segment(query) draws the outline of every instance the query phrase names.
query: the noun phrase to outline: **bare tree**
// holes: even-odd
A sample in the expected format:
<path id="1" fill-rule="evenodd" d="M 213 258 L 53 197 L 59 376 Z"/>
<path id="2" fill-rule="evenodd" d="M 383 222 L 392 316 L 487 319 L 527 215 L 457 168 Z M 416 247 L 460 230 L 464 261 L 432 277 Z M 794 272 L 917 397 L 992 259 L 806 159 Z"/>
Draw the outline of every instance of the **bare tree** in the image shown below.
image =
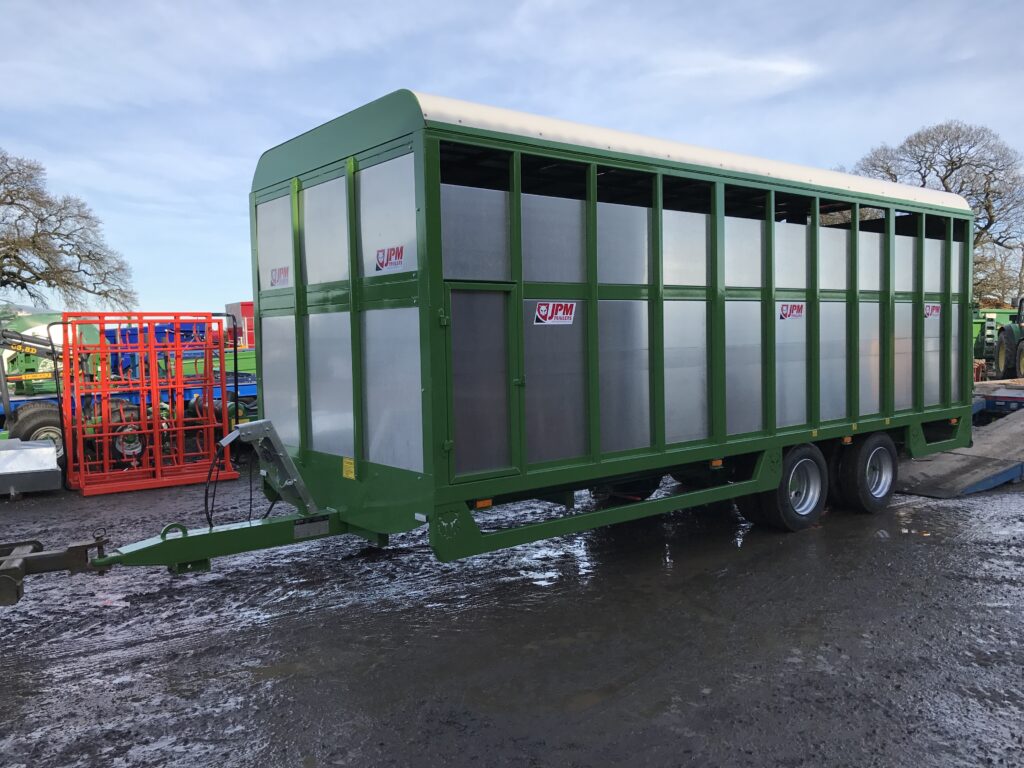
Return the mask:
<path id="1" fill-rule="evenodd" d="M 35 161 L 13 156 L 0 149 L 0 291 L 21 295 L 36 303 L 42 303 L 52 294 L 68 307 L 80 307 L 93 302 L 115 308 L 128 308 L 136 302 L 136 295 L 131 286 L 131 270 L 124 258 L 104 242 L 100 221 L 81 199 L 71 196 L 54 196 L 46 190 L 44 166 Z"/>
<path id="2" fill-rule="evenodd" d="M 1009 146 L 992 129 L 952 120 L 924 128 L 910 135 L 895 147 L 884 144 L 873 149 L 854 166 L 855 173 L 896 182 L 943 190 L 963 196 L 974 210 L 975 297 L 1011 301 L 1021 290 L 1021 258 L 1024 251 L 1024 174 L 1021 154 Z"/>

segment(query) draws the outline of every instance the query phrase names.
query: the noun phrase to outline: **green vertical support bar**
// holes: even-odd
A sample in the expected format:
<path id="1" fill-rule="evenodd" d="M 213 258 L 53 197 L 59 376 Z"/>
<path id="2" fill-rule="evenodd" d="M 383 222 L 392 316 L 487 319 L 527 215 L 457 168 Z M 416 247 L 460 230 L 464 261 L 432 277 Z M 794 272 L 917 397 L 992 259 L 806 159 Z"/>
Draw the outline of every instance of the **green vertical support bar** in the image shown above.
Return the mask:
<path id="1" fill-rule="evenodd" d="M 447 326 L 440 325 L 447 321 L 444 317 L 444 274 L 441 262 L 441 229 L 440 225 L 441 183 L 440 141 L 432 136 L 425 136 L 423 146 L 423 167 L 427 255 L 420 264 L 421 278 L 427 282 L 426 288 L 421 290 L 427 305 L 426 338 L 430 339 L 430 371 L 439 382 L 447 382 Z M 431 388 L 432 393 L 430 411 L 433 415 L 432 440 L 427 449 L 433 468 L 435 484 L 444 485 L 449 479 L 449 460 L 451 456 L 445 448 L 452 422 L 449 413 L 449 386 L 445 383 Z"/>
<path id="2" fill-rule="evenodd" d="M 914 287 L 913 314 L 912 375 L 913 389 L 913 407 L 916 412 L 924 408 L 924 253 L 926 230 L 926 216 L 922 213 L 915 213 L 916 240 L 914 254 Z"/>
<path id="3" fill-rule="evenodd" d="M 418 237 L 417 296 L 413 303 L 419 306 L 420 331 L 422 399 L 422 414 L 432 414 L 432 418 L 423 420 L 423 438 L 424 472 L 434 475 L 436 483 L 446 482 L 448 478 L 448 455 L 443 451 L 449 422 L 447 406 L 448 379 L 446 343 L 446 330 L 440 324 L 438 313 L 444 305 L 444 288 L 441 240 L 440 165 L 440 142 L 420 130 L 413 135 L 414 162 L 416 167 L 416 193 Z"/>
<path id="4" fill-rule="evenodd" d="M 586 226 L 587 309 L 588 399 L 588 415 L 590 456 L 593 461 L 598 461 L 601 453 L 600 424 L 599 352 L 598 333 L 599 318 L 598 305 L 597 209 L 597 166 L 589 163 L 587 174 Z"/>
<path id="5" fill-rule="evenodd" d="M 807 293 L 809 316 L 807 323 L 807 366 L 808 418 L 810 426 L 816 430 L 820 424 L 820 315 L 819 253 L 820 200 L 817 196 L 812 199 L 810 237 L 808 252 Z"/>
<path id="6" fill-rule="evenodd" d="M 262 325 L 258 257 L 258 247 L 255 194 L 250 194 L 250 227 L 251 261 L 253 294 L 254 306 L 255 358 L 257 378 L 257 412 L 260 419 L 264 418 L 265 414 L 263 400 L 262 338 Z"/>
<path id="7" fill-rule="evenodd" d="M 725 207 L 724 184 L 717 180 L 713 185 L 713 194 L 711 219 L 711 255 L 708 274 L 707 328 L 708 400 L 710 411 L 710 437 L 715 444 L 725 443 L 727 434 L 725 384 L 725 371 L 726 357 L 725 353 L 724 218 Z"/>
<path id="8" fill-rule="evenodd" d="M 660 451 L 665 447 L 664 335 L 664 282 L 662 234 L 663 230 L 663 175 L 657 172 L 653 179 L 653 202 L 651 218 L 651 283 L 653 289 L 648 303 L 649 317 L 649 353 L 650 393 L 653 446 Z"/>
<path id="9" fill-rule="evenodd" d="M 893 208 L 885 208 L 885 227 L 883 257 L 883 282 L 880 306 L 882 322 L 881 339 L 881 366 L 882 371 L 881 412 L 885 417 L 891 417 L 894 409 L 894 367 L 894 277 L 895 213 Z"/>
<path id="10" fill-rule="evenodd" d="M 346 181 L 349 251 L 349 282 L 350 336 L 352 371 L 353 411 L 353 457 L 356 467 L 356 480 L 362 479 L 364 472 L 363 462 L 365 458 L 364 441 L 364 426 L 365 420 L 362 333 L 362 322 L 360 313 L 361 295 L 359 218 L 356 181 L 357 165 L 354 157 L 348 157 L 346 164 Z"/>
<path id="11" fill-rule="evenodd" d="M 300 441 L 300 456 L 311 450 L 311 433 L 308 378 L 308 358 L 306 330 L 307 300 L 305 290 L 301 253 L 302 247 L 302 214 L 299 194 L 301 186 L 297 177 L 291 180 L 291 205 L 293 244 L 293 280 L 296 357 L 296 383 L 299 395 L 298 400 L 298 414 Z"/>
<path id="12" fill-rule="evenodd" d="M 530 384 L 525 379 L 523 306 L 522 226 L 521 199 L 522 182 L 521 175 L 521 151 L 512 153 L 510 173 L 509 216 L 510 277 L 515 286 L 509 299 L 512 304 L 510 334 L 511 376 L 524 384 L 518 387 L 512 403 L 511 422 L 513 443 L 512 460 L 522 473 L 526 469 L 525 402 L 525 387 Z"/>
<path id="13" fill-rule="evenodd" d="M 859 228 L 860 206 L 853 202 L 851 210 L 851 224 L 848 256 L 849 260 L 847 276 L 847 348 L 846 352 L 847 366 L 846 371 L 847 393 L 847 415 L 855 425 L 859 418 L 859 372 L 860 360 L 859 337 L 859 292 L 858 287 L 859 273 Z"/>
<path id="14" fill-rule="evenodd" d="M 945 234 L 942 265 L 942 287 L 943 295 L 940 319 L 941 329 L 940 333 L 941 383 L 941 402 L 944 407 L 951 407 L 952 383 L 949 361 L 952 351 L 952 288 L 951 284 L 952 264 L 953 230 L 953 218 L 944 216 Z"/>
<path id="15" fill-rule="evenodd" d="M 775 222 L 774 218 L 775 204 L 775 191 L 769 190 L 765 197 L 764 232 L 762 255 L 761 319 L 762 323 L 762 428 L 769 435 L 775 434 L 777 421 L 776 406 L 777 371 L 776 362 L 775 303 Z"/>
<path id="16" fill-rule="evenodd" d="M 964 228 L 963 253 L 960 258 L 961 278 L 961 356 L 963 360 L 962 401 L 970 404 L 973 390 L 973 339 L 972 335 L 973 323 L 970 310 L 973 297 L 973 257 L 974 251 L 973 228 L 974 221 L 973 217 L 966 220 Z"/>

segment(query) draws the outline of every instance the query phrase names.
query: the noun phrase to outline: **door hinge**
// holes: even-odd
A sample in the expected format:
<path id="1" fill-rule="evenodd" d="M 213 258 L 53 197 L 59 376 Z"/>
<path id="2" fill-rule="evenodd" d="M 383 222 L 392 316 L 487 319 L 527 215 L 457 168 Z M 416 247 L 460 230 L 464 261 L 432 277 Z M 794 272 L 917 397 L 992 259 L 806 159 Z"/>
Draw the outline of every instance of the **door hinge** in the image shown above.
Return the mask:
<path id="1" fill-rule="evenodd" d="M 454 446 L 454 441 L 449 439 L 449 440 L 444 440 L 441 447 L 444 452 L 451 452 Z"/>
<path id="2" fill-rule="evenodd" d="M 450 318 L 443 309 L 438 309 L 438 317 L 439 323 L 442 327 L 446 327 L 450 325 Z"/>

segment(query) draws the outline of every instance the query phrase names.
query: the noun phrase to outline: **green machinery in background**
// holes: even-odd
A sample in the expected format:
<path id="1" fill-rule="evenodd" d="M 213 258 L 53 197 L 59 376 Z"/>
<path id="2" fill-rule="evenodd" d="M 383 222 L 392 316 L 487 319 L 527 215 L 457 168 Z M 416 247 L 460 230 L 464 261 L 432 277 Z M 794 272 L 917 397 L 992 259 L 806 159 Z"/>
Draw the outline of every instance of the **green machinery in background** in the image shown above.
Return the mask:
<path id="1" fill-rule="evenodd" d="M 437 557 L 447 560 L 730 498 L 749 520 L 791 531 L 818 521 L 827 497 L 858 511 L 877 511 L 889 502 L 900 453 L 916 457 L 969 444 L 971 426 L 971 210 L 959 196 L 663 141 L 399 90 L 267 151 L 257 165 L 250 198 L 260 416 L 235 434 L 258 447 L 267 497 L 293 502 L 296 513 L 222 525 L 168 525 L 160 535 L 93 560 L 94 566 L 166 565 L 177 571 L 202 570 L 219 555 L 349 532 L 383 545 L 389 536 L 425 525 Z M 525 498 L 559 502 L 563 510 L 541 521 L 518 525 L 502 505 Z M 595 500 L 575 509 L 575 492 L 585 488 Z"/>
<path id="2" fill-rule="evenodd" d="M 995 379 L 1006 379 L 1024 375 L 1024 297 L 1020 297 L 1017 308 L 979 308 L 974 310 L 973 328 L 975 341 L 974 348 L 975 359 L 983 359 L 992 366 Z"/>

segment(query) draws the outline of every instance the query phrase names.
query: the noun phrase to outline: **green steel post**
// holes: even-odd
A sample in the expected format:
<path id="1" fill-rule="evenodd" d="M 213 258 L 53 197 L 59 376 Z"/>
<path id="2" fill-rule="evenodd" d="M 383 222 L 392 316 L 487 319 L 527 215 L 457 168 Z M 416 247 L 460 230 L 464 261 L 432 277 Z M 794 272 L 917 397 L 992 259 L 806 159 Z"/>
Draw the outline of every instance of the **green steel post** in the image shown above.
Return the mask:
<path id="1" fill-rule="evenodd" d="M 299 455 L 304 456 L 311 448 L 311 434 L 309 398 L 309 388 L 300 384 L 306 380 L 308 356 L 306 338 L 306 318 L 307 310 L 305 290 L 305 281 L 302 268 L 302 215 L 300 193 L 301 186 L 298 177 L 291 180 L 291 205 L 293 241 L 292 282 L 294 297 L 294 314 L 296 357 L 296 383 L 298 390 L 298 419 L 300 440 Z"/>
<path id="2" fill-rule="evenodd" d="M 914 253 L 914 280 L 913 317 L 913 355 L 912 359 L 913 407 L 916 412 L 924 409 L 924 255 L 926 231 L 926 218 L 924 214 L 915 214 L 916 238 Z"/>
<path id="3" fill-rule="evenodd" d="M 515 289 L 510 296 L 511 308 L 509 325 L 510 375 L 519 380 L 521 386 L 515 387 L 511 404 L 511 432 L 513 443 L 512 461 L 521 473 L 526 471 L 527 462 L 526 447 L 526 426 L 525 387 L 529 385 L 525 377 L 525 347 L 523 321 L 524 296 L 522 250 L 522 193 L 521 152 L 512 152 L 510 171 L 509 217 L 510 277 Z"/>
<path id="4" fill-rule="evenodd" d="M 963 254 L 960 260 L 961 276 L 961 355 L 963 359 L 962 372 L 962 400 L 966 403 L 970 403 L 973 386 L 973 345 L 971 339 L 972 320 L 970 308 L 973 295 L 973 227 L 974 221 L 973 217 L 966 220 L 964 228 Z"/>
<path id="5" fill-rule="evenodd" d="M 349 250 L 349 294 L 350 338 L 352 369 L 353 421 L 353 459 L 356 470 L 355 481 L 360 481 L 364 474 L 364 386 L 362 338 L 362 319 L 360 314 L 361 260 L 361 239 L 359 235 L 359 213 L 357 195 L 357 161 L 353 156 L 346 159 L 346 190 Z"/>
<path id="6" fill-rule="evenodd" d="M 431 409 L 433 428 L 432 433 L 433 439 L 427 453 L 431 457 L 435 487 L 446 487 L 449 483 L 449 458 L 451 447 L 449 432 L 451 425 L 449 406 L 450 387 L 447 382 L 448 372 L 448 321 L 446 303 L 447 299 L 443 277 L 443 261 L 440 219 L 440 197 L 441 183 L 440 160 L 440 141 L 431 135 L 424 138 L 424 191 L 426 203 L 425 217 L 427 253 L 435 256 L 421 266 L 422 277 L 428 280 L 425 300 L 428 310 L 428 318 L 424 328 L 429 342 L 429 363 L 431 370 L 444 379 L 445 385 L 432 387 Z"/>
<path id="7" fill-rule="evenodd" d="M 252 288 L 253 293 L 255 357 L 257 380 L 257 413 L 261 419 L 264 415 L 263 393 L 264 391 L 262 360 L 262 324 L 261 293 L 259 281 L 256 198 L 255 193 L 250 193 L 250 252 Z"/>
<path id="8" fill-rule="evenodd" d="M 777 405 L 776 396 L 778 371 L 776 365 L 776 330 L 775 319 L 776 297 L 775 262 L 775 191 L 769 190 L 765 196 L 765 210 L 763 222 L 764 232 L 762 258 L 762 286 L 760 294 L 761 309 L 762 371 L 762 430 L 768 435 L 776 434 L 777 416 Z"/>
<path id="9" fill-rule="evenodd" d="M 941 329 L 940 360 L 941 402 L 944 407 L 950 407 L 952 403 L 951 397 L 952 389 L 951 368 L 949 364 L 952 353 L 952 287 L 951 283 L 952 271 L 952 256 L 954 220 L 950 217 L 944 217 L 945 233 L 943 245 L 942 274 L 942 308 L 940 317 Z"/>
<path id="10" fill-rule="evenodd" d="M 807 362 L 808 421 L 811 427 L 816 430 L 820 425 L 820 350 L 820 321 L 821 316 L 820 307 L 819 262 L 820 258 L 819 241 L 820 213 L 820 198 L 814 197 L 812 201 L 808 251 L 807 282 L 808 315 L 807 324 Z"/>
<path id="11" fill-rule="evenodd" d="M 663 176 L 659 173 L 654 175 L 651 245 L 651 282 L 653 289 L 648 303 L 649 315 L 650 394 L 651 412 L 650 410 L 652 443 L 656 450 L 663 450 L 665 446 L 665 401 L 666 395 L 664 387 L 664 280 L 662 235 L 663 231 Z"/>
<path id="12" fill-rule="evenodd" d="M 599 461 L 601 457 L 599 363 L 599 307 L 597 227 L 597 167 L 594 163 L 587 166 L 586 237 L 586 265 L 588 293 L 587 338 L 588 402 L 587 406 L 588 418 L 590 457 L 592 461 Z"/>
<path id="13" fill-rule="evenodd" d="M 713 193 L 711 237 L 711 257 L 709 265 L 707 315 L 708 402 L 710 407 L 710 433 L 712 441 L 717 444 L 724 444 L 727 438 L 725 384 L 725 346 L 724 225 L 725 196 L 723 182 L 715 181 L 713 187 Z"/>
<path id="14" fill-rule="evenodd" d="M 891 417 L 894 412 L 894 315 L 895 311 L 894 298 L 894 277 L 895 217 L 893 208 L 887 207 L 885 211 L 885 227 L 883 257 L 883 281 L 880 305 L 882 322 L 881 339 L 881 366 L 882 373 L 881 412 L 884 417 Z"/>
<path id="15" fill-rule="evenodd" d="M 847 347 L 846 351 L 847 417 L 856 425 L 860 414 L 859 391 L 859 366 L 860 362 L 859 335 L 859 227 L 860 205 L 853 202 L 851 209 L 851 223 L 849 249 L 849 261 L 847 275 Z"/>

